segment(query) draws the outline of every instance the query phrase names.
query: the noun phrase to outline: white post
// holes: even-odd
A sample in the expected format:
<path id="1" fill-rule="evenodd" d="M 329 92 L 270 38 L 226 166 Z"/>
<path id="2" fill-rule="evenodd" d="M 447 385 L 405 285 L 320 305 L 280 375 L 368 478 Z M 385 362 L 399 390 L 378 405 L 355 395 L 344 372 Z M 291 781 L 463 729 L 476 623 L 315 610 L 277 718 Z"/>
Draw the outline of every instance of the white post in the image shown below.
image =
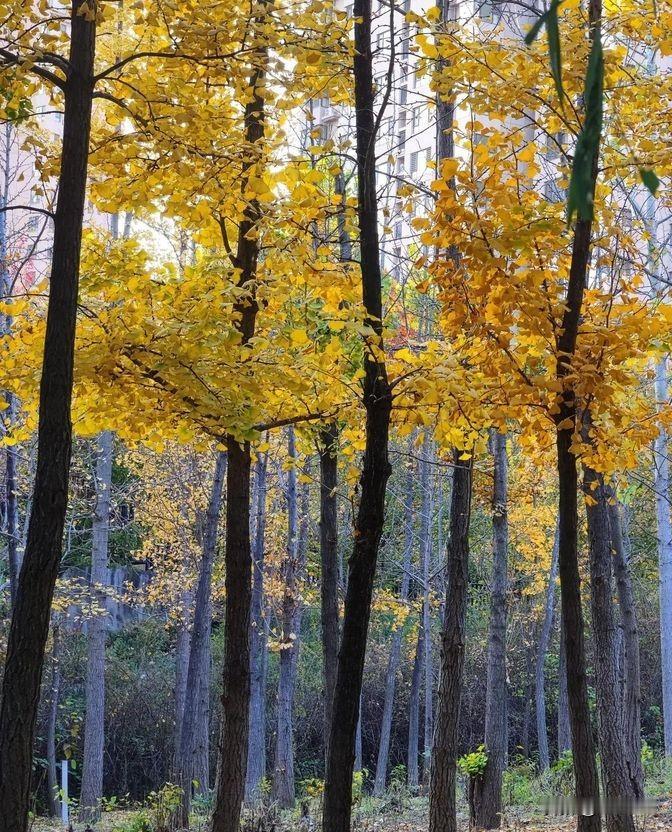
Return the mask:
<path id="1" fill-rule="evenodd" d="M 68 760 L 64 759 L 61 763 L 61 819 L 64 828 L 67 828 L 69 823 L 69 811 L 68 788 Z"/>

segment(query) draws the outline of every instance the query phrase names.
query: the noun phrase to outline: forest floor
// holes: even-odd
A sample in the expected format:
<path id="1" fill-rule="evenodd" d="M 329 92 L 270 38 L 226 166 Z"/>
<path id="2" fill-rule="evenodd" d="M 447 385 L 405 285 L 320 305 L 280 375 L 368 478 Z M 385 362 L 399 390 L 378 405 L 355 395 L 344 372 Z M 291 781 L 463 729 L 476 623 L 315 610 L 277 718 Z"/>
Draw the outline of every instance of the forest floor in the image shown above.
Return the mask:
<path id="1" fill-rule="evenodd" d="M 427 801 L 423 799 L 410 800 L 406 806 L 384 812 L 365 805 L 355 810 L 353 817 L 353 832 L 425 832 L 427 828 Z M 502 829 L 506 832 L 573 832 L 576 828 L 576 819 L 569 817 L 550 817 L 526 808 L 510 807 L 503 818 Z M 670 832 L 672 828 L 672 801 L 662 802 L 653 814 L 638 817 L 636 823 L 637 832 Z M 103 814 L 100 823 L 95 826 L 96 832 L 129 832 L 134 829 L 134 820 L 137 816 L 137 811 L 116 811 Z M 268 826 L 276 832 L 319 832 L 319 823 L 313 818 L 299 819 L 295 816 L 285 815 L 277 826 Z M 42 818 L 36 818 L 31 825 L 31 832 L 63 832 L 61 824 Z M 192 826 L 192 832 L 205 832 L 207 825 L 205 817 L 196 819 Z M 461 829 L 467 832 L 468 824 L 466 816 L 460 815 Z M 75 822 L 72 826 L 76 832 L 85 827 Z M 254 826 L 254 830 L 260 829 L 266 831 L 264 825 Z"/>

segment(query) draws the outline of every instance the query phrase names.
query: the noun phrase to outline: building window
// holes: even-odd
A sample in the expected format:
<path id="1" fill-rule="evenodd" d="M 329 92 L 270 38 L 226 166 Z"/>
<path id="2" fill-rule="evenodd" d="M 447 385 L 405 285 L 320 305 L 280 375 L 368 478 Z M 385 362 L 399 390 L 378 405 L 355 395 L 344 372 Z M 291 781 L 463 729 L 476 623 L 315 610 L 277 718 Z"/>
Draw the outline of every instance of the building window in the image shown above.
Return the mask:
<path id="1" fill-rule="evenodd" d="M 410 173 L 412 174 L 417 172 L 418 168 L 418 160 L 419 152 L 412 152 L 410 155 Z"/>

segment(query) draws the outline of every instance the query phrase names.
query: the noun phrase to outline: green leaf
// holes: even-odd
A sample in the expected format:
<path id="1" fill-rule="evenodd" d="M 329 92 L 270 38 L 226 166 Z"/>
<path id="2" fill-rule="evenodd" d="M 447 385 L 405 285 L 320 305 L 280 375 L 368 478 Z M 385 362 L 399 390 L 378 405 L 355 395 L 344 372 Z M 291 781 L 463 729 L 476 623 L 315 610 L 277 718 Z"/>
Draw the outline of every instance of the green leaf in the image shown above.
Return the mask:
<path id="1" fill-rule="evenodd" d="M 653 169 L 640 168 L 639 171 L 642 182 L 652 195 L 655 196 L 660 185 L 660 180 Z"/>
<path id="2" fill-rule="evenodd" d="M 577 141 L 568 193 L 567 220 L 569 224 L 576 212 L 581 220 L 591 221 L 593 217 L 595 184 L 594 172 L 596 167 L 602 131 L 603 107 L 604 64 L 600 28 L 596 27 L 593 38 L 585 82 L 584 99 L 585 114 L 584 125 Z"/>
<path id="3" fill-rule="evenodd" d="M 552 0 L 548 9 L 538 18 L 525 37 L 525 43 L 530 46 L 538 36 L 541 28 L 545 26 L 547 34 L 550 68 L 561 104 L 564 98 L 562 82 L 562 65 L 559 30 L 558 9 L 564 0 Z"/>

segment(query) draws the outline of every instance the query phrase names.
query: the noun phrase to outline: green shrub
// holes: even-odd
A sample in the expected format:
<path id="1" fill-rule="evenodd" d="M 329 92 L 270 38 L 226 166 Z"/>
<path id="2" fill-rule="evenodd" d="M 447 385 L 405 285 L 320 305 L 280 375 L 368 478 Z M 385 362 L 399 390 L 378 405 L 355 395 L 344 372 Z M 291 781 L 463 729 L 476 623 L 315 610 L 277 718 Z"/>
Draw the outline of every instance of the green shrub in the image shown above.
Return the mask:
<path id="1" fill-rule="evenodd" d="M 149 817 L 145 809 L 140 811 L 129 820 L 125 821 L 122 824 L 113 826 L 112 832 L 153 832 Z"/>
<path id="2" fill-rule="evenodd" d="M 488 756 L 484 745 L 480 745 L 475 751 L 466 754 L 459 758 L 457 762 L 458 769 L 461 773 L 470 777 L 478 777 L 483 775 L 488 761 Z"/>

